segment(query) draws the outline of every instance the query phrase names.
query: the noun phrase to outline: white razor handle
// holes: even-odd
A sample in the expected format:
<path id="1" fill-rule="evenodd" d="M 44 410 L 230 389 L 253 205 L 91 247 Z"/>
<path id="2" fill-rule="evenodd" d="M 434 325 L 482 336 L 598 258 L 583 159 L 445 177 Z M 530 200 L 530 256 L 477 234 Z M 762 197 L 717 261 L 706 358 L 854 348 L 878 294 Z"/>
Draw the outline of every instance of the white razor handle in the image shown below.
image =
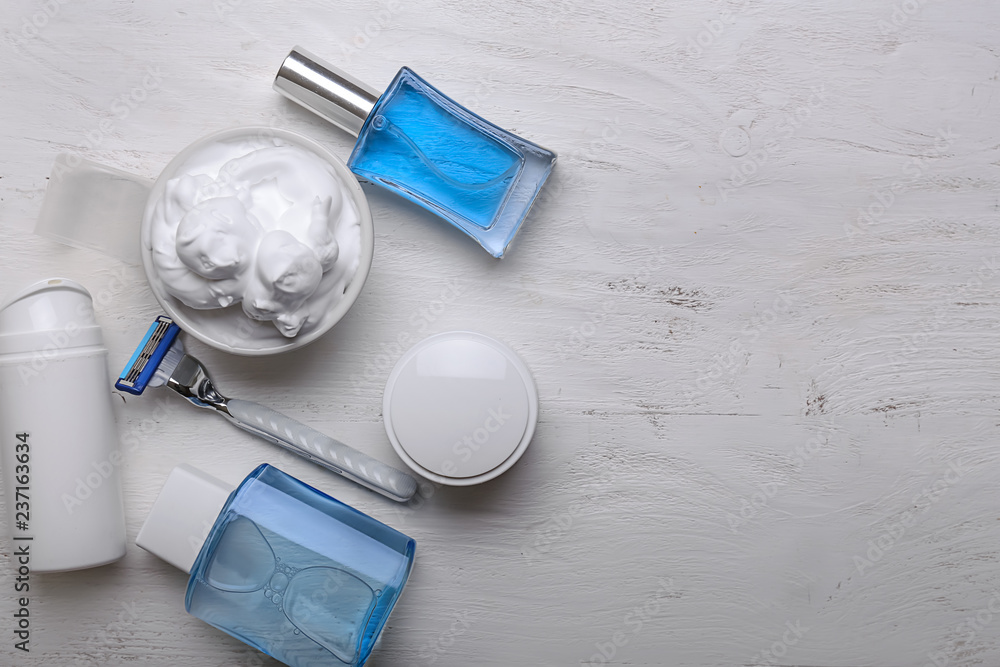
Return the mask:
<path id="1" fill-rule="evenodd" d="M 300 422 L 274 410 L 251 401 L 229 398 L 225 404 L 228 411 L 220 411 L 231 421 L 240 428 L 291 451 L 373 490 L 401 502 L 410 501 L 417 489 L 417 482 L 413 477 L 373 458 Z"/>

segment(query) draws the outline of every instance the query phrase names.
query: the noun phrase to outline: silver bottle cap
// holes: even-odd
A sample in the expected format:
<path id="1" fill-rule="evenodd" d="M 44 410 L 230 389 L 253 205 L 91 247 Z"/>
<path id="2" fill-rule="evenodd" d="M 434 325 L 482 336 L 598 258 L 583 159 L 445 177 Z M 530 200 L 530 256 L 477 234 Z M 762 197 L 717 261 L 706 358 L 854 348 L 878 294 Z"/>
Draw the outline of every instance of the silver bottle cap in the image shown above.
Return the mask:
<path id="1" fill-rule="evenodd" d="M 273 87 L 278 92 L 352 134 L 357 136 L 379 97 L 380 92 L 296 46 L 284 60 L 276 76 Z"/>

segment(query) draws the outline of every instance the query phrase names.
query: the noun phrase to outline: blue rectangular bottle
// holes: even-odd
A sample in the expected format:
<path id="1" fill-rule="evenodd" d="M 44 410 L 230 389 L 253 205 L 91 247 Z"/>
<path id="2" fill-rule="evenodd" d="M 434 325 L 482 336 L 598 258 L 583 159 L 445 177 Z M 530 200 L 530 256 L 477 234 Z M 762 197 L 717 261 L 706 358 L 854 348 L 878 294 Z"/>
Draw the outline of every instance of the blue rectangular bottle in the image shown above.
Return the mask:
<path id="1" fill-rule="evenodd" d="M 359 137 L 347 165 L 361 178 L 388 189 L 433 212 L 479 242 L 493 256 L 502 258 L 555 164 L 556 154 L 486 121 L 441 93 L 407 67 L 401 68 L 388 88 L 380 94 L 352 77 L 296 47 L 284 61 L 273 86 L 283 94 Z"/>
<path id="2" fill-rule="evenodd" d="M 406 582 L 413 563 L 415 542 L 405 535 L 349 507 L 267 464 L 258 467 L 230 494 L 226 485 L 186 465 L 173 470 L 137 539 L 138 545 L 191 572 L 184 604 L 189 613 L 292 667 L 362 666 L 368 658 Z M 216 511 L 214 522 L 208 519 Z"/>

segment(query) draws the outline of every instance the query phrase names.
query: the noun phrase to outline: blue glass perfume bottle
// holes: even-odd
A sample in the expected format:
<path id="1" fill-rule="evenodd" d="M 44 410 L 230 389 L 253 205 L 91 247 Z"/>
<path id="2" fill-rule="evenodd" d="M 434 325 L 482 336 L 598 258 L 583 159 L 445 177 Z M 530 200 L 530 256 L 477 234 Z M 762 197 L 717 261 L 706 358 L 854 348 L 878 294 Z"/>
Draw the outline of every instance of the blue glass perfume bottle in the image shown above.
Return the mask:
<path id="1" fill-rule="evenodd" d="M 184 603 L 189 613 L 292 667 L 359 666 L 366 662 L 405 584 L 413 564 L 415 543 L 411 538 L 330 497 L 265 463 L 256 469 L 233 491 L 226 484 L 184 464 L 173 469 L 137 539 L 138 545 L 191 574 Z"/>
<path id="2" fill-rule="evenodd" d="M 273 84 L 277 91 L 359 137 L 347 164 L 358 177 L 384 187 L 437 214 L 481 244 L 493 256 L 502 258 L 555 164 L 556 154 L 498 127 L 451 100 L 408 68 L 403 66 L 387 89 L 381 94 L 333 66 L 296 47 L 284 61 Z"/>

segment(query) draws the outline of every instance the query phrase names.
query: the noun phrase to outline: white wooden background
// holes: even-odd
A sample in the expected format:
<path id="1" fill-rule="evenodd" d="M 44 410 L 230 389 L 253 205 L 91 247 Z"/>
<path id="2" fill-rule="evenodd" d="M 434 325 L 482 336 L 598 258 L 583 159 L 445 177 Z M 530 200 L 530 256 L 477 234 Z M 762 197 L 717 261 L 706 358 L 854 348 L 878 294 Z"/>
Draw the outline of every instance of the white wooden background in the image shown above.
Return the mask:
<path id="1" fill-rule="evenodd" d="M 279 97 L 269 85 L 285 53 L 297 43 L 380 87 L 405 63 L 470 108 L 561 155 L 556 171 L 507 258 L 497 263 L 464 237 L 398 198 L 368 189 L 378 237 L 373 271 L 358 304 L 330 334 L 303 350 L 274 359 L 239 359 L 192 344 L 227 393 L 273 405 L 398 466 L 381 424 L 381 392 L 402 333 L 413 339 L 454 328 L 483 331 L 511 344 L 533 370 L 541 398 L 540 428 L 522 461 L 496 481 L 471 490 L 427 487 L 414 507 L 398 507 L 161 393 L 115 401 L 122 435 L 139 434 L 122 465 L 131 543 L 169 469 L 186 461 L 233 482 L 267 460 L 416 538 L 417 566 L 371 665 L 806 665 L 818 667 L 1000 665 L 1000 320 L 1000 6 L 993 0 L 838 2 L 679 0 L 673 2 L 428 0 L 148 2 L 5 0 L 0 21 L 0 260 L 3 293 L 54 274 L 81 280 L 96 296 L 115 374 L 158 311 L 140 269 L 89 251 L 66 248 L 33 234 L 54 157 L 66 151 L 153 178 L 175 153 L 202 135 L 236 125 L 269 124 L 304 132 L 346 159 L 352 138 Z M 185 576 L 132 545 L 121 563 L 91 571 L 38 577 L 31 583 L 32 653 L 13 650 L 13 570 L 8 545 L 0 549 L 0 663 L 14 665 L 276 665 L 182 611 Z"/>

